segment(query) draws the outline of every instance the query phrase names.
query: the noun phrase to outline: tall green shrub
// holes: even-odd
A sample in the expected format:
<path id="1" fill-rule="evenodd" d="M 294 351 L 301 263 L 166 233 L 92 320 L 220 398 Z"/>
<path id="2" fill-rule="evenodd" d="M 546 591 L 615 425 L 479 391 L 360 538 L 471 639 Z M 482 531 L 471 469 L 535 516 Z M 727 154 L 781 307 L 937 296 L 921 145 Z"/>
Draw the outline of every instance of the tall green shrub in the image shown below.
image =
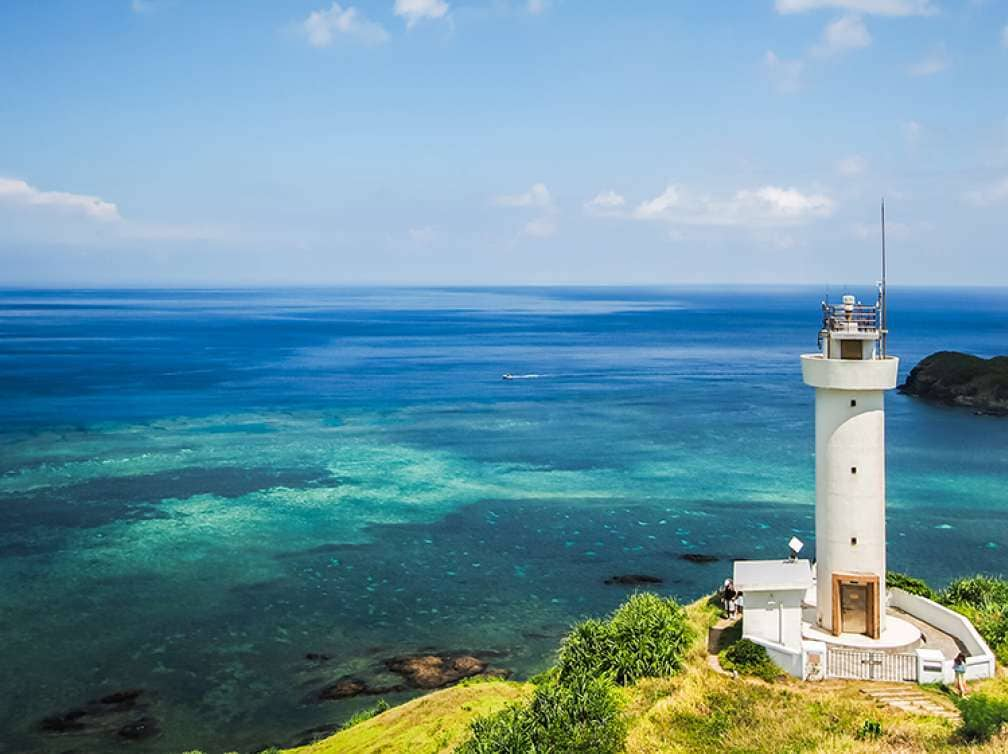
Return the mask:
<path id="1" fill-rule="evenodd" d="M 1003 606 L 1008 607 L 1008 580 L 983 574 L 978 574 L 973 576 L 961 578 L 951 582 L 941 595 L 942 601 L 950 605 L 966 604 L 979 610 L 988 610 L 994 607 Z"/>
<path id="2" fill-rule="evenodd" d="M 460 754 L 522 754 L 533 752 L 556 754 L 617 754 L 622 751 L 627 731 L 627 725 L 618 691 L 609 678 L 576 674 L 565 678 L 553 677 L 537 688 L 531 702 L 513 705 L 496 714 L 476 720 L 472 725 L 472 737 L 457 750 Z"/>
<path id="3" fill-rule="evenodd" d="M 899 588 L 909 593 L 927 598 L 934 601 L 938 600 L 939 596 L 936 591 L 929 586 L 926 582 L 921 579 L 897 572 L 889 571 L 886 575 L 886 586 L 892 588 L 892 587 Z"/>
<path id="4" fill-rule="evenodd" d="M 962 723 L 959 732 L 963 739 L 972 742 L 984 742 L 989 740 L 1000 731 L 1003 726 L 1008 722 L 1008 700 L 994 698 L 981 694 L 975 694 L 957 701 L 962 718 Z"/>
<path id="5" fill-rule="evenodd" d="M 561 646 L 557 665 L 560 678 L 582 675 L 594 676 L 609 675 L 618 683 L 625 685 L 644 677 L 673 675 L 678 671 L 694 637 L 684 609 L 674 600 L 649 593 L 639 593 L 634 595 L 605 621 L 587 620 L 574 627 Z"/>

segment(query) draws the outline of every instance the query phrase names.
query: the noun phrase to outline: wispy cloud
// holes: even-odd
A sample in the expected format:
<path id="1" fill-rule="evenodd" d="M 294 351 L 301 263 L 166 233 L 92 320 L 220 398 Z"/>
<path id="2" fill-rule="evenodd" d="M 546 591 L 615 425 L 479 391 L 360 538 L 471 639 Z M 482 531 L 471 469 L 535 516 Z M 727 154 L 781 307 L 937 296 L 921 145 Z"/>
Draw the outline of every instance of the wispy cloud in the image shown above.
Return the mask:
<path id="1" fill-rule="evenodd" d="M 841 159 L 837 164 L 836 168 L 838 173 L 843 176 L 850 177 L 856 176 L 862 174 L 867 170 L 868 166 L 867 162 L 864 157 L 855 154 Z"/>
<path id="2" fill-rule="evenodd" d="M 800 91 L 804 69 L 804 62 L 800 60 L 788 60 L 780 58 L 774 51 L 766 51 L 764 58 L 764 66 L 771 83 L 779 92 L 789 94 Z"/>
<path id="3" fill-rule="evenodd" d="M 75 214 L 103 222 L 116 222 L 122 219 L 115 204 L 94 196 L 58 191 L 48 191 L 37 189 L 21 179 L 0 177 L 0 203 L 24 207 L 43 207 Z"/>
<path id="4" fill-rule="evenodd" d="M 353 6 L 343 7 L 335 1 L 328 9 L 312 11 L 302 24 L 303 33 L 312 46 L 321 48 L 331 46 L 338 35 L 344 35 L 369 44 L 381 44 L 388 40 L 388 35 L 384 28 L 379 24 L 366 18 Z"/>
<path id="5" fill-rule="evenodd" d="M 537 216 L 526 223 L 523 228 L 523 234 L 537 238 L 545 238 L 555 235 L 557 231 L 556 214 L 556 208 L 552 196 L 544 183 L 538 182 L 531 186 L 527 191 L 517 194 L 496 196 L 493 201 L 496 206 L 518 208 L 525 208 L 537 210 Z"/>
<path id="6" fill-rule="evenodd" d="M 1008 23 L 1001 29 L 1001 45 L 1006 48 L 1008 48 Z"/>
<path id="7" fill-rule="evenodd" d="M 831 215 L 835 208 L 835 201 L 824 193 L 806 193 L 794 188 L 786 188 L 770 185 L 737 191 L 733 194 L 721 197 L 691 192 L 681 186 L 668 185 L 662 193 L 639 204 L 629 215 L 633 220 L 662 221 L 675 225 L 738 227 L 759 227 L 795 225 Z"/>
<path id="8" fill-rule="evenodd" d="M 412 27 L 418 22 L 425 19 L 439 19 L 444 17 L 448 14 L 449 6 L 444 0 L 395 0 L 394 11 L 395 15 L 403 17 L 406 21 L 408 27 Z"/>
<path id="9" fill-rule="evenodd" d="M 949 67 L 949 62 L 947 53 L 943 44 L 936 48 L 924 58 L 911 66 L 909 69 L 909 73 L 914 76 L 927 76 L 934 75 L 943 71 Z"/>
<path id="10" fill-rule="evenodd" d="M 980 186 L 965 193 L 965 197 L 968 202 L 977 206 L 984 207 L 1003 204 L 1008 204 L 1008 176 L 995 182 Z"/>
<path id="11" fill-rule="evenodd" d="M 516 207 L 535 207 L 544 208 L 552 206 L 552 198 L 548 189 L 542 182 L 534 184 L 528 191 L 519 194 L 507 195 L 499 195 L 494 198 L 494 203 L 499 206 Z"/>
<path id="12" fill-rule="evenodd" d="M 601 192 L 591 199 L 585 202 L 584 207 L 589 213 L 598 214 L 607 214 L 612 213 L 621 209 L 625 206 L 626 202 L 625 198 L 621 195 L 612 190 Z"/>
<path id="13" fill-rule="evenodd" d="M 548 8 L 549 4 L 548 0 L 527 0 L 526 6 L 527 12 L 533 15 L 539 15 L 545 12 Z"/>
<path id="14" fill-rule="evenodd" d="M 830 57 L 838 55 L 850 50 L 868 47 L 872 43 L 872 38 L 861 16 L 855 15 L 845 15 L 828 24 L 823 33 L 822 39 L 818 45 L 813 48 L 813 53 L 821 57 Z"/>
<path id="15" fill-rule="evenodd" d="M 899 17 L 906 16 L 921 16 L 932 15 L 938 12 L 936 5 L 930 0 L 776 0 L 775 5 L 777 12 L 782 14 L 799 13 L 827 9 L 837 9 L 861 14 Z"/>
<path id="16" fill-rule="evenodd" d="M 139 14 L 149 13 L 155 9 L 155 3 L 151 0 L 131 0 L 130 7 L 134 13 Z"/>

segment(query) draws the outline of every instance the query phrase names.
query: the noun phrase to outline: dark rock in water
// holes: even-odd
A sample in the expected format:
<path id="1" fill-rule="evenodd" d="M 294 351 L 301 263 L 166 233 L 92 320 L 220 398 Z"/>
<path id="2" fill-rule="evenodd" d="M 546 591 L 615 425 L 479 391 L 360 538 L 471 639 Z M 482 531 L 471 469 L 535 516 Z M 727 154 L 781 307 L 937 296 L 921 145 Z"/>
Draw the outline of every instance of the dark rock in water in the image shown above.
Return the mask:
<path id="1" fill-rule="evenodd" d="M 605 585 L 636 586 L 650 584 L 659 584 L 663 583 L 663 579 L 659 577 L 642 574 L 624 574 L 622 575 L 617 575 L 605 580 Z"/>
<path id="2" fill-rule="evenodd" d="M 136 741 L 148 739 L 157 735 L 160 733 L 160 728 L 156 720 L 150 717 L 144 717 L 137 720 L 130 722 L 123 726 L 117 731 L 117 735 L 123 739 Z"/>
<path id="3" fill-rule="evenodd" d="M 58 715 L 53 715 L 45 718 L 39 723 L 39 727 L 44 731 L 54 733 L 64 733 L 84 730 L 87 726 L 86 717 L 89 711 L 84 708 L 75 708 Z"/>
<path id="4" fill-rule="evenodd" d="M 506 678 L 510 673 L 503 669 L 490 667 L 487 662 L 471 655 L 459 654 L 457 655 L 419 655 L 387 659 L 384 663 L 386 669 L 403 677 L 410 687 L 422 689 L 435 689 L 447 686 L 469 677 L 484 675 L 493 675 Z"/>
<path id="5" fill-rule="evenodd" d="M 305 659 L 310 661 L 322 663 L 326 662 L 332 659 L 330 655 L 323 653 L 309 652 L 304 655 Z"/>
<path id="6" fill-rule="evenodd" d="M 157 721 L 150 717 L 130 720 L 147 705 L 141 704 L 141 698 L 146 693 L 144 689 L 135 688 L 111 693 L 60 714 L 49 716 L 40 721 L 39 728 L 46 733 L 107 734 L 116 733 L 124 738 L 135 739 L 148 738 L 160 732 Z"/>
<path id="7" fill-rule="evenodd" d="M 319 699 L 329 700 L 350 698 L 367 693 L 368 689 L 367 683 L 360 679 L 348 676 L 340 679 L 322 689 L 318 694 Z"/>
<path id="8" fill-rule="evenodd" d="M 1008 355 L 987 359 L 959 352 L 943 351 L 929 355 L 911 370 L 905 383 L 897 389 L 902 393 L 940 404 L 973 408 L 974 412 L 987 415 L 1008 416 Z"/>
<path id="9" fill-rule="evenodd" d="M 135 704 L 139 697 L 144 693 L 144 689 L 127 689 L 129 690 L 120 691 L 101 697 L 98 701 L 99 704 L 110 705 Z"/>
<path id="10" fill-rule="evenodd" d="M 719 557 L 702 553 L 685 553 L 678 556 L 683 560 L 694 563 L 701 564 L 711 563 L 719 561 Z"/>

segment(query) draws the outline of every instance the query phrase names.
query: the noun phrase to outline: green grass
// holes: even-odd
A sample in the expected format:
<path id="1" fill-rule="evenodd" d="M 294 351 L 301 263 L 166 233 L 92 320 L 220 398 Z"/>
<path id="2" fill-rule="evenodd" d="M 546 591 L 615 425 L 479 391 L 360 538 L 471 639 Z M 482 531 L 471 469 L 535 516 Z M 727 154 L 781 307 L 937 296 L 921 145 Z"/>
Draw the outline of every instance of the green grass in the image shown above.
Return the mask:
<path id="1" fill-rule="evenodd" d="M 727 671 L 735 671 L 744 675 L 752 675 L 768 682 L 772 682 L 782 675 L 781 670 L 772 660 L 764 647 L 748 639 L 739 639 L 720 652 L 719 661 L 722 668 Z"/>
<path id="2" fill-rule="evenodd" d="M 496 712 L 531 695 L 532 687 L 526 684 L 499 681 L 495 682 L 462 684 L 427 695 L 395 707 L 312 745 L 285 751 L 284 754 L 368 754 L 400 752 L 404 754 L 445 754 L 452 751 L 469 736 L 470 725 L 475 718 Z"/>

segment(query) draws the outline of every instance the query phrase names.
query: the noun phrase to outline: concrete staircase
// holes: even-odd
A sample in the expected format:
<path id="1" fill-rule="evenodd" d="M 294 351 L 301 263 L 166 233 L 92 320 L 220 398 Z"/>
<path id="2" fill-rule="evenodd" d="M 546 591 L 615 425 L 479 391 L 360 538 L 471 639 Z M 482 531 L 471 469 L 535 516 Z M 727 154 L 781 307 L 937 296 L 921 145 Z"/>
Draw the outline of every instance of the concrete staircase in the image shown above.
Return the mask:
<path id="1" fill-rule="evenodd" d="M 875 686 L 863 688 L 861 692 L 880 703 L 911 714 L 931 716 L 957 721 L 961 718 L 959 712 L 953 708 L 939 703 L 931 696 L 914 687 L 904 686 Z"/>

